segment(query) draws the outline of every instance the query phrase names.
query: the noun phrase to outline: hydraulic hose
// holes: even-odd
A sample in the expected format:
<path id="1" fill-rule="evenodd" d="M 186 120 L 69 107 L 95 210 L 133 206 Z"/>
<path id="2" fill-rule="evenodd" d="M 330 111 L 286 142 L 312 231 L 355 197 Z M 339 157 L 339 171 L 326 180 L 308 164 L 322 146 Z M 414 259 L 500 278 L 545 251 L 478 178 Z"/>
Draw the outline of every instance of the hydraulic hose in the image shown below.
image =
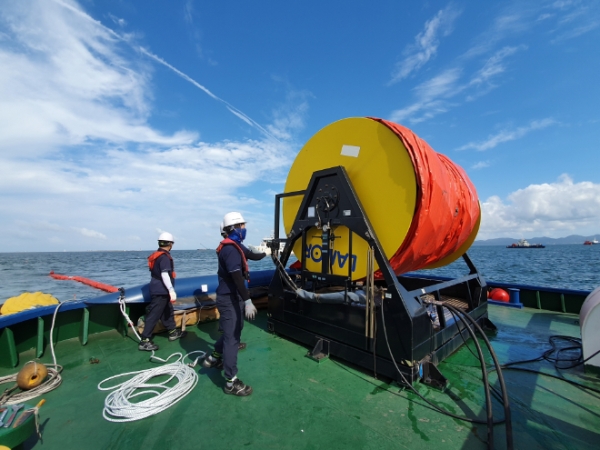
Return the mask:
<path id="1" fill-rule="evenodd" d="M 546 351 L 540 356 L 533 359 L 513 361 L 501 365 L 501 368 L 507 370 L 514 370 L 527 372 L 541 375 L 557 379 L 578 387 L 587 390 L 600 394 L 600 390 L 591 387 L 563 377 L 533 369 L 518 367 L 514 367 L 512 366 L 523 364 L 545 360 L 553 363 L 554 367 L 558 370 L 566 370 L 580 365 L 585 363 L 600 353 L 600 350 L 591 355 L 587 359 L 578 358 L 577 363 L 564 367 L 559 367 L 558 363 L 565 360 L 558 359 L 558 355 L 563 351 L 570 350 L 580 350 L 580 346 L 569 347 L 557 349 L 554 341 L 558 339 L 565 339 L 574 342 L 580 341 L 580 339 L 567 336 L 551 336 L 549 339 L 552 348 Z M 556 357 L 549 357 L 553 352 L 557 353 Z M 497 370 L 495 369 L 491 369 L 490 371 Z M 572 359 L 567 360 L 572 362 Z"/>
<path id="2" fill-rule="evenodd" d="M 461 320 L 465 319 L 473 325 L 482 337 L 488 349 L 493 360 L 498 373 L 498 378 L 501 388 L 505 419 L 507 446 L 508 450 L 513 450 L 513 439 L 511 413 L 506 386 L 499 362 L 491 344 L 484 332 L 476 321 L 472 317 L 455 307 L 447 303 L 443 303 L 443 306 L 447 308 L 452 312 L 458 315 Z M 477 342 L 476 337 L 473 341 Z M 485 369 L 487 376 L 487 369 Z M 485 365 L 484 361 L 481 362 Z"/>
<path id="3" fill-rule="evenodd" d="M 295 292 L 297 292 L 299 289 L 293 281 L 285 269 L 285 268 L 277 256 L 271 253 L 272 259 L 276 266 L 278 271 L 279 271 L 284 282 L 288 288 Z"/>
<path id="4" fill-rule="evenodd" d="M 483 421 L 457 415 L 443 409 L 431 402 L 420 394 L 405 377 L 401 370 L 399 368 L 392 353 L 387 332 L 387 328 L 385 322 L 385 315 L 383 305 L 383 299 L 382 302 L 382 322 L 385 340 L 392 362 L 399 374 L 402 380 L 407 387 L 412 390 L 414 394 L 421 398 L 426 403 L 439 412 L 462 421 L 479 424 L 487 424 L 487 420 Z M 494 425 L 504 423 L 504 420 L 494 421 Z"/>
<path id="5" fill-rule="evenodd" d="M 486 407 L 488 447 L 489 449 L 493 449 L 493 413 L 491 399 L 490 388 L 485 361 L 482 350 L 475 333 L 466 321 L 463 320 L 459 313 L 459 318 L 463 323 L 469 334 L 473 340 L 476 347 L 482 370 L 482 374 L 486 403 Z M 460 334 L 463 334 L 457 322 L 457 327 Z"/>

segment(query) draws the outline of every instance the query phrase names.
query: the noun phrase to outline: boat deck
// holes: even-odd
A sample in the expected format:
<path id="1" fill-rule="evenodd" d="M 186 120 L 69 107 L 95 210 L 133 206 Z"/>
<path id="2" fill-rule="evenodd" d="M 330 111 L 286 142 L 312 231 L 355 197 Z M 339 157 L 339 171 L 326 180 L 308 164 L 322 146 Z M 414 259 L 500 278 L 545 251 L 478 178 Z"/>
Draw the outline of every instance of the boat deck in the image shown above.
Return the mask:
<path id="1" fill-rule="evenodd" d="M 82 347 L 76 339 L 59 342 L 56 351 L 58 361 L 64 368 L 62 386 L 43 396 L 47 401 L 40 411 L 43 442 L 33 436 L 24 443 L 24 449 L 132 449 L 145 448 L 178 449 L 234 449 L 249 448 L 272 449 L 486 449 L 487 427 L 451 418 L 435 411 L 413 393 L 346 363 L 331 358 L 318 363 L 306 357 L 307 348 L 266 331 L 266 311 L 261 310 L 255 322 L 246 322 L 243 337 L 249 348 L 239 353 L 240 378 L 253 387 L 254 393 L 246 399 L 225 395 L 222 390 L 224 381 L 219 371 L 196 366 L 200 379 L 193 391 L 179 402 L 157 415 L 130 423 L 112 423 L 102 417 L 103 404 L 108 392 L 97 390 L 98 383 L 113 375 L 156 367 L 156 363 L 149 362 L 149 353 L 138 351 L 136 342 L 112 331 L 90 336 L 88 345 Z M 505 370 L 504 374 L 510 398 L 515 449 L 597 449 L 600 441 L 600 395 L 559 380 L 533 373 Z M 501 363 L 536 358 L 550 347 L 548 340 L 551 335 L 579 336 L 578 316 L 530 309 L 520 310 L 490 305 L 489 316 L 500 331 L 490 338 Z M 440 364 L 439 368 L 450 382 L 449 388 L 443 393 L 420 383 L 415 386 L 424 397 L 452 413 L 485 420 L 485 403 L 479 362 L 464 345 L 459 351 Z M 163 334 L 154 339 L 160 346 L 157 356 L 164 358 L 175 352 L 210 351 L 218 333 L 217 321 L 188 328 L 188 335 L 179 341 L 169 342 Z M 561 371 L 565 378 L 600 389 L 600 379 L 577 368 Z M 506 448 L 504 424 L 494 427 L 494 449 Z M 525 366 L 551 374 L 561 374 L 547 360 Z M 502 405 L 494 398 L 494 419 L 503 418 Z M 1 368 L 0 377 L 13 373 L 15 369 Z M 52 359 L 47 351 L 41 360 L 48 364 Z M 492 373 L 489 380 L 497 386 L 497 376 Z M 90 364 L 90 358 L 97 358 L 100 363 Z M 22 364 L 30 355 L 22 355 Z"/>

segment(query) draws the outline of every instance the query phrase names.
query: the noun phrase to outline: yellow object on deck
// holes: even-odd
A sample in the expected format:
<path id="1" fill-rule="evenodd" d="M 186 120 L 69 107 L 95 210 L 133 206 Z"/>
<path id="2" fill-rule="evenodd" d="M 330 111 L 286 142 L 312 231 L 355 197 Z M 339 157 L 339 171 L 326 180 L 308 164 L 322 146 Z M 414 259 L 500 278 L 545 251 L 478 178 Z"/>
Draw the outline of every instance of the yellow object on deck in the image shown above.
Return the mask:
<path id="1" fill-rule="evenodd" d="M 17 313 L 25 310 L 32 309 L 37 307 L 58 304 L 58 300 L 50 294 L 39 292 L 31 293 L 27 292 L 18 296 L 12 297 L 5 301 L 0 310 L 0 314 L 7 315 Z"/>
<path id="2" fill-rule="evenodd" d="M 23 368 L 18 372 L 16 382 L 21 390 L 29 390 L 38 386 L 45 380 L 48 374 L 48 370 L 44 364 L 32 361 L 25 364 Z"/>

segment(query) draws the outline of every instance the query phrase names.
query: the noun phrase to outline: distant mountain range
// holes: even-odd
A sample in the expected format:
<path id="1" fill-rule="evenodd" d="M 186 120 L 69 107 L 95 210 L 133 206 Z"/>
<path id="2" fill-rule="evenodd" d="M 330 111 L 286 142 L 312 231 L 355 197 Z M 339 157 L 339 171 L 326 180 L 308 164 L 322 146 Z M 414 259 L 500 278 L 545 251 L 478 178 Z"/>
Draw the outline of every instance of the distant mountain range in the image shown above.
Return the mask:
<path id="1" fill-rule="evenodd" d="M 531 244 L 556 245 L 574 244 L 583 245 L 584 241 L 596 239 L 600 240 L 600 234 L 587 236 L 576 235 L 572 235 L 560 238 L 540 237 L 524 238 Z M 517 243 L 521 238 L 493 238 L 495 239 L 477 240 L 472 244 L 473 246 L 482 245 L 501 245 L 505 246 L 510 245 L 513 243 Z"/>

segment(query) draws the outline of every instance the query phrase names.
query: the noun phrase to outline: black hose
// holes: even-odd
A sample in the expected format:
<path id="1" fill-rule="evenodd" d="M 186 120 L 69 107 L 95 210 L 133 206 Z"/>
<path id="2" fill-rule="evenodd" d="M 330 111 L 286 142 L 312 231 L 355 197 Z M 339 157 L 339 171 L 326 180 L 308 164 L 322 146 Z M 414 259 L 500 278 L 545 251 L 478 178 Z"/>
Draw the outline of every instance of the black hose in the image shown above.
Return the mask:
<path id="1" fill-rule="evenodd" d="M 435 410 L 443 414 L 453 418 L 471 423 L 480 424 L 486 424 L 489 422 L 476 419 L 460 416 L 445 410 L 431 402 L 422 395 L 407 381 L 395 360 L 390 347 L 385 321 L 384 306 L 383 300 L 382 298 L 381 308 L 381 312 L 384 336 L 389 353 L 394 366 L 398 372 L 404 383 L 413 393 Z M 494 425 L 501 424 L 506 421 L 503 420 L 493 422 Z"/>
<path id="2" fill-rule="evenodd" d="M 584 363 L 595 355 L 590 356 L 585 361 L 583 358 L 582 339 L 568 336 L 556 335 L 549 338 L 552 349 L 548 350 L 544 355 L 544 359 L 553 360 L 555 368 L 560 370 L 573 368 Z M 569 351 L 570 350 L 579 350 L 579 356 L 574 359 L 564 359 L 558 358 L 561 352 Z M 563 340 L 577 344 L 575 346 L 558 348 L 556 344 L 556 340 Z M 576 363 L 568 366 L 559 367 L 559 363 L 563 361 L 574 362 Z M 551 358 L 550 355 L 556 350 L 556 354 L 555 358 Z"/>
<path id="3" fill-rule="evenodd" d="M 470 321 L 482 337 L 487 346 L 498 373 L 498 378 L 501 389 L 505 418 L 506 428 L 507 450 L 513 450 L 513 439 L 511 414 L 507 391 L 504 379 L 499 362 L 491 344 L 484 332 L 476 321 L 469 315 L 449 304 L 444 304 L 450 311 L 454 310 L 456 313 Z"/>
<path id="4" fill-rule="evenodd" d="M 285 269 L 285 268 L 277 256 L 275 256 L 272 252 L 272 255 L 271 253 L 272 259 L 275 264 L 277 269 L 280 273 L 283 280 L 287 287 L 295 292 L 299 289 L 298 288 L 293 281 Z"/>
<path id="5" fill-rule="evenodd" d="M 512 366 L 545 360 L 553 363 L 554 367 L 558 370 L 566 370 L 583 364 L 599 354 L 600 350 L 591 355 L 587 358 L 583 359 L 580 357 L 576 359 L 578 362 L 572 365 L 560 368 L 559 364 L 563 359 L 558 358 L 560 352 L 568 350 L 581 350 L 580 345 L 572 347 L 556 348 L 555 341 L 559 339 L 563 339 L 572 342 L 581 343 L 581 339 L 568 336 L 556 335 L 550 336 L 549 341 L 552 347 L 551 349 L 547 350 L 540 356 L 533 359 L 513 361 L 500 365 L 503 370 L 516 370 L 528 372 L 550 377 L 563 381 L 573 385 L 600 394 L 600 390 L 585 385 L 565 378 L 561 376 L 554 375 L 533 369 L 514 367 Z M 556 351 L 556 358 L 550 356 Z M 573 361 L 573 359 L 569 359 L 566 361 Z M 491 369 L 491 371 L 496 369 Z"/>
<path id="6" fill-rule="evenodd" d="M 475 333 L 456 308 L 450 306 L 448 309 L 455 314 L 457 314 L 458 319 L 463 322 L 464 326 L 473 340 L 476 347 L 482 370 L 482 374 L 486 403 L 487 424 L 488 440 L 488 448 L 493 449 L 493 413 L 491 399 L 490 388 L 485 360 L 480 344 Z M 463 335 L 457 322 L 456 321 L 459 334 Z"/>
<path id="7" fill-rule="evenodd" d="M 555 335 L 549 337 L 549 342 L 552 348 L 548 349 L 540 356 L 536 358 L 528 360 L 522 360 L 505 363 L 502 367 L 507 368 L 513 365 L 521 364 L 546 360 L 553 363 L 554 367 L 558 370 L 569 369 L 577 366 L 583 364 L 598 354 L 600 351 L 596 352 L 584 360 L 582 356 L 581 339 L 568 336 Z M 574 359 L 563 359 L 559 358 L 560 353 L 569 350 L 579 350 L 581 355 Z M 558 348 L 555 341 L 561 339 L 576 343 L 576 346 Z M 565 361 L 576 361 L 574 365 L 560 367 L 558 364 Z M 556 352 L 556 356 L 554 357 L 550 356 Z"/>

